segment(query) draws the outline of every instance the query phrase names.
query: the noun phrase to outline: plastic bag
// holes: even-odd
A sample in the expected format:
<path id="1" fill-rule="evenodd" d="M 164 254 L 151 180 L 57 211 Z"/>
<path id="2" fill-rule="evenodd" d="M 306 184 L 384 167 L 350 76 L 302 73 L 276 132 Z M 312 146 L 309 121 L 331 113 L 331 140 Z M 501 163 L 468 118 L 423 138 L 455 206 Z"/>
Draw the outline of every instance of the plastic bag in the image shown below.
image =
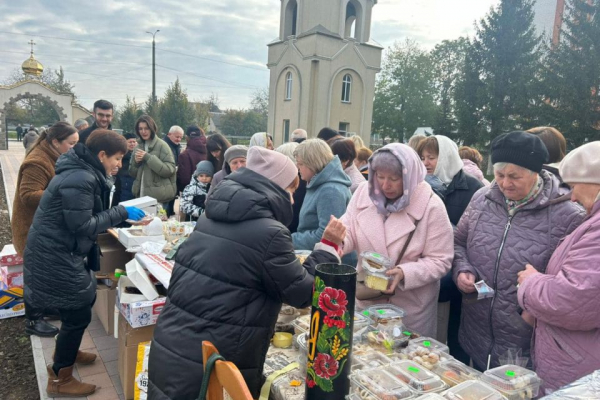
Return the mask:
<path id="1" fill-rule="evenodd" d="M 543 400 L 585 400 L 600 399 L 600 369 L 572 383 L 567 385 L 551 394 L 541 399 Z"/>
<path id="2" fill-rule="evenodd" d="M 495 291 L 485 283 L 486 282 L 482 280 L 480 281 L 475 283 L 474 285 L 476 289 L 478 294 L 477 299 L 480 300 L 493 297 L 495 293 Z"/>
<path id="3" fill-rule="evenodd" d="M 499 358 L 500 365 L 516 365 L 525 368 L 527 368 L 529 361 L 529 357 L 522 357 L 522 349 L 510 348 L 501 356 Z"/>

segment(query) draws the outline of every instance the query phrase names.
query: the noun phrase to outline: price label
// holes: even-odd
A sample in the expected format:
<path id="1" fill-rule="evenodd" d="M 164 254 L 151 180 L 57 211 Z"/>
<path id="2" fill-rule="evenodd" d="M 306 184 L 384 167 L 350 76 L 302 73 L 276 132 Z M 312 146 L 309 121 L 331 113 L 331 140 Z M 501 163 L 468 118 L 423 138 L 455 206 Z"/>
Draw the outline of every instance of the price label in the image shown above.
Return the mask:
<path id="1" fill-rule="evenodd" d="M 429 341 L 424 341 L 423 344 L 423 346 L 428 347 L 432 346 L 431 345 L 431 342 Z"/>
<path id="2" fill-rule="evenodd" d="M 513 377 L 515 376 L 515 372 L 510 370 L 507 370 L 506 373 L 505 373 L 507 377 Z"/>
<path id="3" fill-rule="evenodd" d="M 408 371 L 414 373 L 419 373 L 421 369 L 414 367 L 410 366 L 412 367 L 408 367 Z"/>

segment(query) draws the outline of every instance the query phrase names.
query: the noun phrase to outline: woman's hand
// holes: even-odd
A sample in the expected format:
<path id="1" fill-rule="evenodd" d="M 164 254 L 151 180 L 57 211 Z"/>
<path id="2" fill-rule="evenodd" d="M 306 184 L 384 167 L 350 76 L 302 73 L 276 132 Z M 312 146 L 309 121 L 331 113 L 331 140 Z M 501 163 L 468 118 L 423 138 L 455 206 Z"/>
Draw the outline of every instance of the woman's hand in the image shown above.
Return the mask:
<path id="1" fill-rule="evenodd" d="M 390 270 L 386 271 L 386 275 L 392 277 L 391 283 L 389 284 L 388 289 L 382 292 L 382 293 L 387 294 L 394 294 L 396 288 L 404 278 L 404 273 L 401 267 L 399 266 L 398 266 Z"/>
<path id="2" fill-rule="evenodd" d="M 475 292 L 476 290 L 474 285 L 475 283 L 475 275 L 469 272 L 461 272 L 457 278 L 457 285 L 460 291 L 466 294 Z"/>
<path id="3" fill-rule="evenodd" d="M 343 223 L 332 215 L 328 224 L 324 231 L 322 238 L 326 240 L 334 243 L 339 246 L 341 246 L 346 236 L 346 228 Z"/>
<path id="4" fill-rule="evenodd" d="M 143 159 L 146 154 L 146 152 L 140 149 L 137 149 L 135 153 L 135 161 L 138 163 L 140 163 Z"/>
<path id="5" fill-rule="evenodd" d="M 534 327 L 535 321 L 535 317 L 534 319 L 533 315 L 526 311 L 523 311 L 521 315 L 522 319 L 528 324 L 533 327 Z"/>
<path id="6" fill-rule="evenodd" d="M 540 274 L 532 265 L 528 264 L 527 264 L 524 270 L 518 273 L 518 285 L 521 285 L 525 280 L 531 276 L 538 274 Z"/>

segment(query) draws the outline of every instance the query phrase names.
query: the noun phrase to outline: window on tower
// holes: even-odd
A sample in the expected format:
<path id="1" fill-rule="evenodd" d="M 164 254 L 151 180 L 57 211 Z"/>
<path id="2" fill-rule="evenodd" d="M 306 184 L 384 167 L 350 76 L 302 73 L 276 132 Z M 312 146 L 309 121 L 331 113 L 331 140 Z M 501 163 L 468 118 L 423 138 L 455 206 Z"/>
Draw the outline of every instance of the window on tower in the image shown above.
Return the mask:
<path id="1" fill-rule="evenodd" d="M 298 7 L 297 0 L 290 0 L 286 6 L 285 17 L 284 36 L 283 40 L 286 40 L 289 36 L 293 36 L 297 35 L 297 25 Z"/>
<path id="2" fill-rule="evenodd" d="M 292 90 L 293 82 L 292 73 L 290 72 L 288 72 L 286 76 L 285 96 L 285 100 L 291 100 L 292 98 Z"/>
<path id="3" fill-rule="evenodd" d="M 350 74 L 347 74 L 343 76 L 342 89 L 341 101 L 345 103 L 350 103 L 351 99 L 351 92 L 352 78 Z"/>

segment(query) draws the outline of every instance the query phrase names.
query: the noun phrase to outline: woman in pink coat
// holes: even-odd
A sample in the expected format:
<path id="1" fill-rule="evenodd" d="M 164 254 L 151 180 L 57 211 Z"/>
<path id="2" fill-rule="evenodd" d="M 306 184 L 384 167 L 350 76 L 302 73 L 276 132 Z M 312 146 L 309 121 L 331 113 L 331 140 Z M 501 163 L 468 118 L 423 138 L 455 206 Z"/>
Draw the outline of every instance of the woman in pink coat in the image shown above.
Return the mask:
<path id="1" fill-rule="evenodd" d="M 358 306 L 367 307 L 373 304 L 390 303 L 403 308 L 406 312 L 405 323 L 409 328 L 426 336 L 435 336 L 437 320 L 437 301 L 441 278 L 450 270 L 454 253 L 452 228 L 443 203 L 439 197 L 433 194 L 431 187 L 424 181 L 426 170 L 418 155 L 407 145 L 394 143 L 385 146 L 374 153 L 369 162 L 369 181 L 359 186 L 349 204 L 346 213 L 341 219 L 347 228 L 347 233 L 343 248 L 343 253 L 374 251 L 395 261 L 396 267 L 388 272 L 392 279 L 386 291 L 382 293 L 382 297 L 368 301 L 357 301 Z M 415 231 L 402 259 L 398 259 L 411 231 Z M 362 263 L 358 262 L 359 276 L 362 271 Z"/>
<path id="2" fill-rule="evenodd" d="M 600 368 L 600 159 L 600 140 L 586 144 L 568 154 L 560 165 L 560 176 L 572 189 L 571 199 L 583 205 L 588 215 L 585 221 L 561 242 L 551 257 L 545 273 L 540 273 L 529 264 L 519 275 L 518 299 L 525 315 L 529 314 L 535 329 L 532 353 L 535 370 L 543 381 L 542 389 L 547 394 Z"/>

